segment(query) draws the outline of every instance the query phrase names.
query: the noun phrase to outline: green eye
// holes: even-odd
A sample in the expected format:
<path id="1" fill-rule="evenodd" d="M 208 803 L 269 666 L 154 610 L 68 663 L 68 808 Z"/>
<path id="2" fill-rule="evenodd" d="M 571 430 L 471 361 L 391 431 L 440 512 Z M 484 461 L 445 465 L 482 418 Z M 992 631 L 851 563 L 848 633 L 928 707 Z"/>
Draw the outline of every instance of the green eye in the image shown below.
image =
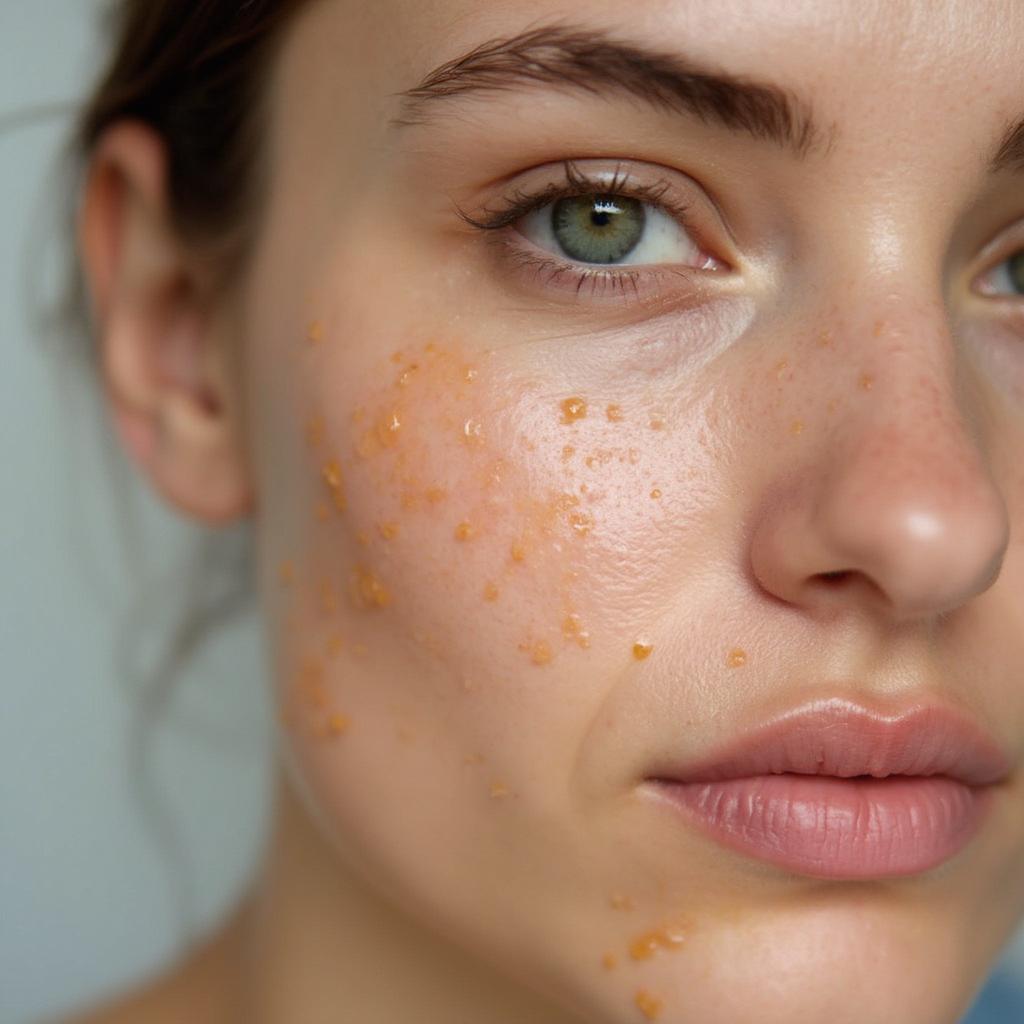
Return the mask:
<path id="1" fill-rule="evenodd" d="M 564 198 L 554 203 L 551 212 L 551 228 L 555 239 L 565 254 L 572 259 L 592 264 L 607 264 L 619 262 L 635 248 L 643 235 L 646 218 L 643 203 L 629 197 L 608 195 L 584 195 Z"/>

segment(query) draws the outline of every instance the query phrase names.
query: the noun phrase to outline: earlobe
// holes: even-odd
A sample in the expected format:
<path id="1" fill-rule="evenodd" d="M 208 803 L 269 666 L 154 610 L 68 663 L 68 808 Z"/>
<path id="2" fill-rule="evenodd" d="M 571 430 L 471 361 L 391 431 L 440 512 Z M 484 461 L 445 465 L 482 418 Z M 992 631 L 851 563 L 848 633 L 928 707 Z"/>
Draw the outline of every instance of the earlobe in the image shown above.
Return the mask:
<path id="1" fill-rule="evenodd" d="M 230 364 L 228 323 L 218 313 L 211 285 L 202 276 L 210 270 L 182 240 L 173 223 L 167 199 L 164 146 L 157 134 L 143 124 L 121 121 L 107 130 L 95 149 L 79 210 L 78 242 L 90 298 L 105 388 L 117 432 L 127 452 L 166 500 L 190 516 L 217 524 L 245 516 L 251 508 L 251 491 L 240 438 L 238 390 L 227 370 Z"/>

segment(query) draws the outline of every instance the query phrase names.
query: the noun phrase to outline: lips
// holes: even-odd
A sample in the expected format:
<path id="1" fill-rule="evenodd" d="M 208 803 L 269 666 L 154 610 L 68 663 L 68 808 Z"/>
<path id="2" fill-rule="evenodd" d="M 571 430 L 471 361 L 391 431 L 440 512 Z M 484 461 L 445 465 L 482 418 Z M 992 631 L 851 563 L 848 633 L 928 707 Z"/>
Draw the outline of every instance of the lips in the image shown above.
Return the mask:
<path id="1" fill-rule="evenodd" d="M 886 715 L 844 699 L 828 699 L 786 713 L 694 763 L 661 765 L 647 778 L 652 792 L 715 840 L 729 848 L 798 873 L 827 878 L 877 878 L 918 873 L 941 864 L 962 850 L 975 836 L 990 805 L 994 785 L 1007 777 L 1012 763 L 995 741 L 963 714 L 938 704 L 921 704 L 896 715 Z"/>

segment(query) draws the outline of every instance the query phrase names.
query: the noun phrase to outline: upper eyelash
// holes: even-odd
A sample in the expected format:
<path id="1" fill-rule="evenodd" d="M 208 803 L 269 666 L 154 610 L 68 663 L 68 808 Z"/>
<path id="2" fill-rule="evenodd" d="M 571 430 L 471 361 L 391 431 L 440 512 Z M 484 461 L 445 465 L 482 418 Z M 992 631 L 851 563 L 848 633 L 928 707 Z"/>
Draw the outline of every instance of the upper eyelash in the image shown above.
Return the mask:
<path id="1" fill-rule="evenodd" d="M 586 195 L 627 195 L 631 198 L 652 203 L 672 214 L 684 224 L 688 207 L 663 201 L 671 186 L 664 181 L 647 184 L 640 183 L 632 184 L 628 173 L 617 167 L 610 182 L 600 182 L 581 174 L 572 160 L 564 160 L 565 184 L 552 183 L 538 192 L 528 193 L 518 189 L 503 197 L 499 209 L 484 209 L 482 217 L 473 217 L 456 204 L 456 212 L 463 221 L 480 230 L 494 230 L 506 227 L 533 211 L 560 199 Z"/>

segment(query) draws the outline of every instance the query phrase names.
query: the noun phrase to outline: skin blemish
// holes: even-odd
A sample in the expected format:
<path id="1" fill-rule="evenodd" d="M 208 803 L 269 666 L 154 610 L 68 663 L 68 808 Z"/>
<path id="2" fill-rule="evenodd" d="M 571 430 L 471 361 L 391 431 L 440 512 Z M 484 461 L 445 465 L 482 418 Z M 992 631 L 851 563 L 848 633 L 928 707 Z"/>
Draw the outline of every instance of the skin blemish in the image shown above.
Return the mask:
<path id="1" fill-rule="evenodd" d="M 358 565 L 355 569 L 352 576 L 352 595 L 353 603 L 358 607 L 364 609 L 382 609 L 391 605 L 392 599 L 390 592 L 373 572 L 364 565 Z"/>
<path id="2" fill-rule="evenodd" d="M 873 375 L 863 374 L 859 380 L 859 387 L 863 390 L 869 390 L 873 387 L 874 381 Z"/>
<path id="3" fill-rule="evenodd" d="M 609 904 L 613 910 L 628 911 L 633 910 L 634 906 L 632 899 L 627 895 L 619 893 L 613 893 L 609 899 Z"/>
<path id="4" fill-rule="evenodd" d="M 560 406 L 562 413 L 562 418 L 561 422 L 566 425 L 570 425 L 587 416 L 587 403 L 582 397 L 571 397 L 562 401 Z"/>
<path id="5" fill-rule="evenodd" d="M 605 952 L 601 958 L 601 964 L 604 969 L 609 971 L 615 968 L 617 964 L 617 958 L 612 952 Z"/>
<path id="6" fill-rule="evenodd" d="M 339 462 L 336 458 L 331 460 L 323 467 L 322 474 L 323 479 L 330 491 L 334 505 L 337 511 L 342 512 L 346 510 L 347 504 L 344 489 L 343 473 Z"/>
<path id="7" fill-rule="evenodd" d="M 529 642 L 524 642 L 519 645 L 519 650 L 529 655 L 532 664 L 539 666 L 547 665 L 552 661 L 553 653 L 550 645 L 547 641 L 541 640 Z"/>
<path id="8" fill-rule="evenodd" d="M 501 781 L 493 781 L 490 785 L 489 792 L 491 799 L 503 799 L 509 795 L 509 790 L 505 783 Z"/>
<path id="9" fill-rule="evenodd" d="M 496 584 L 492 582 L 488 582 L 483 589 L 483 599 L 488 602 L 496 602 L 500 594 L 500 591 Z"/>
<path id="10" fill-rule="evenodd" d="M 662 498 L 662 491 L 658 488 L 653 488 L 650 492 L 650 498 L 656 500 Z"/>
<path id="11" fill-rule="evenodd" d="M 734 648 L 728 653 L 726 661 L 727 666 L 732 668 L 744 666 L 746 664 L 747 656 L 745 651 L 741 648 Z"/>
<path id="12" fill-rule="evenodd" d="M 790 433 L 795 436 L 799 435 L 803 432 L 805 424 L 802 420 L 798 419 L 792 422 L 790 426 Z"/>
<path id="13" fill-rule="evenodd" d="M 625 418 L 622 414 L 622 406 L 612 402 L 612 404 L 605 407 L 604 413 L 607 418 L 609 423 L 621 423 Z"/>
<path id="14" fill-rule="evenodd" d="M 523 564 L 526 559 L 526 547 L 524 543 L 520 541 L 514 541 L 510 547 L 510 557 L 513 562 L 519 564 Z"/>
<path id="15" fill-rule="evenodd" d="M 649 422 L 650 429 L 655 430 L 663 430 L 665 427 L 665 417 L 661 414 L 653 414 L 650 419 Z"/>
<path id="16" fill-rule="evenodd" d="M 314 320 L 309 325 L 307 331 L 307 340 L 312 344 L 318 344 L 323 340 L 324 334 L 322 323 L 318 320 Z"/>
<path id="17" fill-rule="evenodd" d="M 787 359 L 783 359 L 776 364 L 773 370 L 777 379 L 781 380 L 786 370 L 789 366 L 789 363 Z"/>
<path id="18" fill-rule="evenodd" d="M 455 526 L 454 535 L 455 539 L 459 541 L 467 541 L 474 537 L 474 527 L 467 521 L 462 521 Z"/>
<path id="19" fill-rule="evenodd" d="M 634 643 L 632 650 L 634 658 L 639 661 L 647 658 L 653 652 L 653 644 L 647 641 L 639 640 Z"/>
<path id="20" fill-rule="evenodd" d="M 585 650 L 590 647 L 590 634 L 583 627 L 580 615 L 574 612 L 570 612 L 564 618 L 562 624 L 562 634 L 568 640 L 575 643 Z"/>
<path id="21" fill-rule="evenodd" d="M 429 504 L 434 505 L 438 504 L 446 498 L 447 494 L 443 488 L 437 485 L 434 485 L 427 489 L 424 496 Z"/>
<path id="22" fill-rule="evenodd" d="M 635 1003 L 647 1020 L 655 1020 L 660 1016 L 663 1006 L 663 1002 L 644 989 L 640 989 L 636 991 L 635 999 Z"/>
<path id="23" fill-rule="evenodd" d="M 470 418 L 464 421 L 462 432 L 462 439 L 464 443 L 478 446 L 484 444 L 484 439 L 482 429 L 482 424 L 477 420 Z"/>

